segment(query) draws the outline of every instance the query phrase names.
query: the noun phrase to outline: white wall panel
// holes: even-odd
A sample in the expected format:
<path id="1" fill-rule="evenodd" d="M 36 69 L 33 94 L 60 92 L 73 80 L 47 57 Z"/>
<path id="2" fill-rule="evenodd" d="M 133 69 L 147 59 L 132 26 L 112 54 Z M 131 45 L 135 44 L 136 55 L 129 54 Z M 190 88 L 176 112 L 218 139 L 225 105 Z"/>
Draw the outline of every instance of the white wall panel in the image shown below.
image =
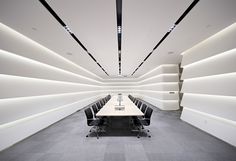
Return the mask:
<path id="1" fill-rule="evenodd" d="M 1 140 L 0 145 L 0 150 L 4 149 L 21 140 L 33 134 L 42 129 L 84 107 L 106 95 L 103 86 L 104 84 L 101 78 L 72 62 L 32 40 L 0 23 L 0 90 L 0 136 Z"/>
<path id="2" fill-rule="evenodd" d="M 214 115 L 210 115 L 207 113 L 203 113 L 193 110 L 186 108 L 184 108 L 181 117 L 181 119 L 209 133 L 214 136 L 223 140 L 235 146 L 236 144 L 236 136 L 235 138 L 236 130 L 236 122 L 227 120 L 222 118 L 216 117 Z"/>
<path id="3" fill-rule="evenodd" d="M 26 117 L 45 111 L 58 108 L 58 107 L 75 102 L 88 98 L 93 97 L 97 95 L 101 95 L 101 92 L 85 92 L 81 93 L 72 93 L 56 95 L 50 95 L 27 97 L 19 98 L 5 99 L 1 99 L 0 102 L 0 125 L 4 123 L 6 123 L 17 120 L 18 119 Z"/>
<path id="4" fill-rule="evenodd" d="M 185 107 L 206 113 L 209 113 L 213 115 L 231 120 L 236 121 L 236 107 L 235 109 L 236 101 L 236 97 L 220 96 L 207 95 L 191 94 L 184 94 L 184 96 L 181 103 L 182 106 Z"/>
<path id="5" fill-rule="evenodd" d="M 52 66 L 72 72 L 76 74 L 82 75 L 93 79 L 100 80 L 101 80 L 101 78 L 89 71 L 66 59 L 60 55 L 47 48 L 32 40 L 16 31 L 1 23 L 0 24 L 0 49 L 2 49 L 13 53 L 17 53 L 18 55 L 38 61 Z M 82 53 L 77 54 L 85 54 L 85 52 L 81 50 L 79 49 L 80 52 L 82 51 Z M 68 35 L 66 34 L 68 33 L 64 32 L 60 34 L 63 34 Z M 66 41 L 69 42 L 71 41 Z"/>
<path id="6" fill-rule="evenodd" d="M 207 76 L 210 75 L 214 75 L 227 73 L 231 73 L 236 72 L 236 62 L 235 64 L 236 56 L 236 49 L 232 49 L 234 50 L 227 51 L 223 53 L 219 54 L 197 62 L 184 67 L 185 68 L 183 71 L 182 75 L 182 79 L 186 79 L 190 78 Z"/>
<path id="7" fill-rule="evenodd" d="M 51 66 L 42 63 L 26 58 L 22 57 L 12 53 L 10 53 L 6 51 L 0 50 L 0 74 L 16 75 L 20 76 L 37 78 L 55 80 L 65 81 L 79 83 L 84 83 L 99 84 L 99 82 L 95 80 L 70 72 Z"/>
<path id="8" fill-rule="evenodd" d="M 185 121 L 217 137 L 235 146 L 236 146 L 236 136 L 235 138 L 236 128 L 236 88 L 235 84 L 236 80 L 236 67 L 235 63 L 236 57 L 235 43 L 236 39 L 236 24 L 233 24 L 225 29 L 200 43 L 183 53 L 183 59 L 182 66 L 184 67 L 182 76 L 183 82 L 181 91 L 183 94 L 183 98 L 181 104 L 184 108 L 181 117 Z"/>
<path id="9" fill-rule="evenodd" d="M 229 74 L 221 75 L 206 77 L 199 78 L 188 80 L 184 80 L 184 82 L 182 88 L 182 92 L 185 93 L 193 93 L 206 94 L 217 95 L 232 96 L 236 96 L 236 85 L 235 87 L 236 79 L 236 73 L 232 73 L 234 74 Z"/>
<path id="10" fill-rule="evenodd" d="M 161 74 L 172 73 L 174 74 L 179 73 L 179 69 L 177 64 L 164 64 L 162 65 L 161 65 L 154 69 L 148 72 L 139 78 L 139 80 L 143 80 L 151 77 L 156 76 Z"/>
<path id="11" fill-rule="evenodd" d="M 102 97 L 102 96 L 97 95 L 97 96 L 83 100 L 81 100 L 77 102 L 63 106 L 54 110 L 48 111 L 41 113 L 39 113 L 30 117 L 15 121 L 11 123 L 0 125 L 0 136 L 1 140 L 0 147 L 0 151 L 14 144 L 31 135 L 45 128 L 71 114 L 75 112 L 79 109 L 84 107 L 88 104 L 93 102 Z"/>
<path id="12" fill-rule="evenodd" d="M 55 81 L 38 79 L 32 78 L 20 77 L 16 76 L 2 75 L 0 73 L 0 80 L 1 88 L 0 97 L 1 99 L 5 98 L 20 97 L 34 96 L 43 95 L 57 94 L 64 93 L 68 93 L 79 92 L 88 91 L 101 90 L 104 88 L 101 86 L 85 84 L 82 84 L 66 82 Z"/>
<path id="13" fill-rule="evenodd" d="M 211 37 L 201 42 L 195 46 L 184 52 L 183 55 L 184 55 L 182 61 L 181 65 L 184 66 L 198 61 L 221 53 L 235 48 L 236 27 L 236 23 L 235 23 L 230 26 L 226 28 L 218 33 L 217 33 Z"/>
<path id="14" fill-rule="evenodd" d="M 179 77 L 178 74 L 159 74 L 161 75 L 154 76 L 141 81 L 140 81 L 139 85 L 148 84 L 162 82 L 177 82 L 179 81 Z"/>
<path id="15" fill-rule="evenodd" d="M 145 95 L 139 94 L 139 97 L 142 99 L 155 106 L 162 110 L 175 110 L 179 109 L 179 101 L 177 100 L 160 100 L 153 97 L 152 97 Z"/>
<path id="16" fill-rule="evenodd" d="M 164 91 L 160 92 L 156 91 L 151 91 L 139 90 L 139 93 L 142 95 L 147 95 L 147 96 L 162 100 L 177 100 L 178 102 L 179 97 L 179 93 L 178 91 L 174 92 L 162 92 Z"/>
<path id="17" fill-rule="evenodd" d="M 148 84 L 144 86 L 140 86 L 139 89 L 142 90 L 148 90 L 163 91 L 179 91 L 178 83 L 174 82 L 176 83 L 162 83 L 152 84 Z"/>

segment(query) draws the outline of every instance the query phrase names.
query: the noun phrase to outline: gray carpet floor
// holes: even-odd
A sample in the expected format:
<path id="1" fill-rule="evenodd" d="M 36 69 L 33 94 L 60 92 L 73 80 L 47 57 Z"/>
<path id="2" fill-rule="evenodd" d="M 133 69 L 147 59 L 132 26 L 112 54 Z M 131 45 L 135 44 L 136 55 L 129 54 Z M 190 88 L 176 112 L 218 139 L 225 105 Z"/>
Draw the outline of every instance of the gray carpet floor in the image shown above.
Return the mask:
<path id="1" fill-rule="evenodd" d="M 173 111 L 171 112 L 161 111 L 154 107 L 152 107 L 154 110 L 151 120 L 151 124 L 148 128 L 152 137 L 151 138 L 145 137 L 137 138 L 134 133 L 132 136 L 127 133 L 119 133 L 119 135 L 106 135 L 104 134 L 98 139 L 92 135 L 88 138 L 84 137 L 87 135 L 90 128 L 86 124 L 86 118 L 83 110 L 76 113 L 62 120 L 43 130 L 24 140 L 5 150 L 0 153 L 0 161 L 236 161 L 236 148 L 200 130 L 180 120 L 180 111 Z"/>

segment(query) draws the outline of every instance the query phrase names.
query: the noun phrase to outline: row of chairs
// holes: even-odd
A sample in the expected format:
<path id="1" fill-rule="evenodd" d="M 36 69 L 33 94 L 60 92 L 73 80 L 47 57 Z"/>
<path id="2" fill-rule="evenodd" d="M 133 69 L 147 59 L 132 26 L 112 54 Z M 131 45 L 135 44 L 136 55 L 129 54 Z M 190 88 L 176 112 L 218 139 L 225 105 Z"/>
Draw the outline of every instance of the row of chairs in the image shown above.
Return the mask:
<path id="1" fill-rule="evenodd" d="M 96 117 L 97 112 L 100 111 L 105 104 L 111 99 L 111 95 L 107 95 L 107 96 L 99 100 L 94 103 L 89 107 L 84 110 L 85 112 L 85 113 L 87 120 L 87 124 L 88 126 L 92 126 L 92 127 L 89 132 L 92 133 L 90 132 L 95 132 L 98 140 L 99 136 L 100 135 L 98 135 L 101 129 L 101 127 L 104 123 L 105 122 L 104 118 L 100 118 Z M 90 134 L 86 135 L 86 137 L 90 136 L 88 135 Z"/>
<path id="2" fill-rule="evenodd" d="M 151 118 L 153 111 L 153 109 L 152 108 L 147 106 L 144 102 L 136 98 L 131 95 L 128 95 L 129 98 L 137 107 L 138 108 L 144 113 L 144 116 L 140 117 L 133 117 L 133 122 L 136 127 L 138 127 L 138 130 L 139 132 L 137 136 L 139 139 L 141 132 L 146 132 L 147 136 L 150 137 L 152 136 L 148 134 L 149 130 L 148 129 L 146 130 L 145 131 L 144 126 L 149 126 L 151 122 Z"/>

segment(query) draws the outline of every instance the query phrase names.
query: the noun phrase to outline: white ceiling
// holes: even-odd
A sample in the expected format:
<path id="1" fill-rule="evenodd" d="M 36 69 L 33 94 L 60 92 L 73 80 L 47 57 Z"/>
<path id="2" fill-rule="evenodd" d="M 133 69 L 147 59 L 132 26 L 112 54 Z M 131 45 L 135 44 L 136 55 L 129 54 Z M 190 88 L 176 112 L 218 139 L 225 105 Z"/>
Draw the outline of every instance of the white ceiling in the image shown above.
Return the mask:
<path id="1" fill-rule="evenodd" d="M 108 77 L 71 37 L 46 9 L 42 5 L 38 0 L 22 0 L 18 1 L 14 0 L 0 0 L 0 21 L 5 24 L 14 29 L 78 64 L 103 78 L 115 78 L 118 76 L 118 54 L 115 0 L 46 0 L 49 4 L 59 16 L 69 27 L 89 51 L 105 69 L 110 76 Z M 192 0 L 150 0 L 146 1 L 142 0 L 123 0 L 122 35 L 122 75 L 130 76 L 137 67 L 169 29 L 187 8 L 191 4 Z M 181 59 L 181 53 L 195 44 L 201 41 L 236 21 L 236 0 L 201 0 L 156 50 L 143 65 L 134 75 L 135 78 L 162 64 L 167 63 L 180 63 Z M 73 55 L 66 55 L 69 51 Z M 175 52 L 169 55 L 168 52 Z"/>

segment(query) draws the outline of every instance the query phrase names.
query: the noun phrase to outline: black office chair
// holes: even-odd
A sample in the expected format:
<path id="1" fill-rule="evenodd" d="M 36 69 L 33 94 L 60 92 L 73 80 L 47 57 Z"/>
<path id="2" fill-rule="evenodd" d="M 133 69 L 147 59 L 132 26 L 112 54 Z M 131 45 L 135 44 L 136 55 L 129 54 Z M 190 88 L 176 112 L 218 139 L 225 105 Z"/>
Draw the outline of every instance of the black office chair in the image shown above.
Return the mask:
<path id="1" fill-rule="evenodd" d="M 95 131 L 98 140 L 99 136 L 98 134 L 100 130 L 100 126 L 103 124 L 103 120 L 96 118 L 93 117 L 93 114 L 91 108 L 88 108 L 84 110 L 85 112 L 85 113 L 87 120 L 87 124 L 88 126 L 92 126 L 92 127 L 89 132 L 91 133 L 92 131 L 92 129 L 94 129 L 94 133 Z M 86 137 L 90 136 L 88 135 L 90 134 L 86 135 Z"/>
<path id="2" fill-rule="evenodd" d="M 99 101 L 102 107 L 104 106 L 104 103 L 102 99 L 99 100 Z"/>
<path id="3" fill-rule="evenodd" d="M 140 100 L 137 105 L 137 106 L 140 110 L 142 103 Z"/>
<path id="4" fill-rule="evenodd" d="M 140 136 L 141 132 L 145 132 L 144 126 L 149 126 L 151 121 L 151 117 L 153 112 L 153 109 L 149 107 L 147 107 L 147 109 L 145 113 L 144 118 L 139 118 L 134 120 L 135 127 L 136 126 L 137 126 L 139 131 L 137 137 L 140 138 Z M 148 134 L 149 130 L 147 128 L 146 133 L 148 137 L 150 137 L 152 136 Z"/>
<path id="5" fill-rule="evenodd" d="M 137 100 L 133 103 L 137 106 L 138 102 L 140 101 L 136 99 Z"/>
<path id="6" fill-rule="evenodd" d="M 107 102 L 105 98 L 102 99 L 104 103 L 104 106 Z"/>
<path id="7" fill-rule="evenodd" d="M 99 110 L 98 109 L 94 103 L 92 106 L 92 108 L 95 115 L 96 115 Z"/>
<path id="8" fill-rule="evenodd" d="M 99 101 L 96 103 L 97 108 L 100 110 L 102 107 L 102 106 Z"/>

